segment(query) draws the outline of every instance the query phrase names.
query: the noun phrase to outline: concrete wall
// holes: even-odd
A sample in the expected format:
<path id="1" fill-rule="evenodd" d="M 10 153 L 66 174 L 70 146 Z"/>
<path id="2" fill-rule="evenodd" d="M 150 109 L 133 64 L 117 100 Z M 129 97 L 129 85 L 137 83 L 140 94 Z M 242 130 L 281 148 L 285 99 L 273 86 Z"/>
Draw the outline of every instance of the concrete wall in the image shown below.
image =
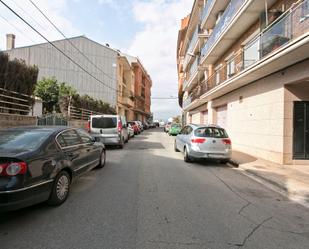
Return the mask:
<path id="1" fill-rule="evenodd" d="M 31 116 L 21 115 L 5 114 L 1 113 L 0 116 L 0 129 L 11 127 L 28 126 L 35 126 L 37 123 L 37 117 Z"/>

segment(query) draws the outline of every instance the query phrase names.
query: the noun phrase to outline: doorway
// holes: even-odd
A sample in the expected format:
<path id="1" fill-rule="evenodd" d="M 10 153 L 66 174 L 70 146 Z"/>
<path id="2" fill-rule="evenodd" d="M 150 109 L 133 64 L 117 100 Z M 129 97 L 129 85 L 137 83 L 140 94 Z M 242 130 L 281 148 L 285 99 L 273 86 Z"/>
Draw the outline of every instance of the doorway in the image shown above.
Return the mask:
<path id="1" fill-rule="evenodd" d="M 295 101 L 294 104 L 294 108 L 293 121 L 294 125 L 293 144 L 293 159 L 296 159 L 309 160 L 309 102 L 307 101 Z"/>

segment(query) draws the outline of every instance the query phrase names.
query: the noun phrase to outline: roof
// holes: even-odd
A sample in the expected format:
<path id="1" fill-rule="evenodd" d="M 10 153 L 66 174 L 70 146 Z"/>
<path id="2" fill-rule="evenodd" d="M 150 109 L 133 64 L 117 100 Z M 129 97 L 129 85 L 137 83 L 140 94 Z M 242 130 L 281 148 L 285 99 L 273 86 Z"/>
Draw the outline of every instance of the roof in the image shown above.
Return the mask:
<path id="1" fill-rule="evenodd" d="M 72 37 L 66 39 L 62 39 L 51 41 L 49 42 L 54 43 L 67 40 L 81 39 L 82 38 L 101 46 L 107 49 L 109 49 L 113 51 L 118 54 L 119 54 L 119 51 L 115 49 L 111 48 L 100 43 L 90 39 L 87 37 L 83 35 L 78 36 Z M 40 43 L 26 46 L 18 47 L 16 47 L 10 50 L 5 50 L 1 52 L 8 52 L 17 49 L 29 48 L 42 45 L 49 44 L 48 42 L 42 42 L 44 43 Z"/>

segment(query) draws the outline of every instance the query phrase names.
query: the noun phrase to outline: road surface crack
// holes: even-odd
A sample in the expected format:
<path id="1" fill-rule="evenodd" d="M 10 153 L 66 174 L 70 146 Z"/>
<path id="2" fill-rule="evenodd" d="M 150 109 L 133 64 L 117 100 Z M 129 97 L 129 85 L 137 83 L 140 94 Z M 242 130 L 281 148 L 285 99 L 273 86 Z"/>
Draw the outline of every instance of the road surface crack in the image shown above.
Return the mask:
<path id="1" fill-rule="evenodd" d="M 242 243 L 235 244 L 235 246 L 241 247 L 245 246 L 245 245 L 249 238 L 253 236 L 256 231 L 265 223 L 272 219 L 274 217 L 270 217 L 266 219 L 261 222 L 255 226 L 252 230 L 244 239 Z"/>

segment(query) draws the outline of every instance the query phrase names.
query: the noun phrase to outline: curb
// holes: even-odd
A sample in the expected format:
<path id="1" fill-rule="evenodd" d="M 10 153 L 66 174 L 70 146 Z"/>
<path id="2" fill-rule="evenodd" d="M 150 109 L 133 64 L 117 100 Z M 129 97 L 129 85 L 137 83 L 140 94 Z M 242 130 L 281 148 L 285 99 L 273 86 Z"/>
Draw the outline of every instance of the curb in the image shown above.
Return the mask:
<path id="1" fill-rule="evenodd" d="M 257 173 L 253 170 L 247 169 L 243 169 L 243 173 L 244 172 L 248 174 L 253 175 L 253 176 L 261 179 L 269 184 L 273 185 L 278 188 L 282 191 L 284 191 L 287 195 L 288 193 L 288 189 L 286 187 L 279 183 L 275 181 L 265 177 Z"/>
<path id="2" fill-rule="evenodd" d="M 238 163 L 235 161 L 231 159 L 227 164 L 231 167 L 238 168 L 239 167 L 239 163 Z"/>

